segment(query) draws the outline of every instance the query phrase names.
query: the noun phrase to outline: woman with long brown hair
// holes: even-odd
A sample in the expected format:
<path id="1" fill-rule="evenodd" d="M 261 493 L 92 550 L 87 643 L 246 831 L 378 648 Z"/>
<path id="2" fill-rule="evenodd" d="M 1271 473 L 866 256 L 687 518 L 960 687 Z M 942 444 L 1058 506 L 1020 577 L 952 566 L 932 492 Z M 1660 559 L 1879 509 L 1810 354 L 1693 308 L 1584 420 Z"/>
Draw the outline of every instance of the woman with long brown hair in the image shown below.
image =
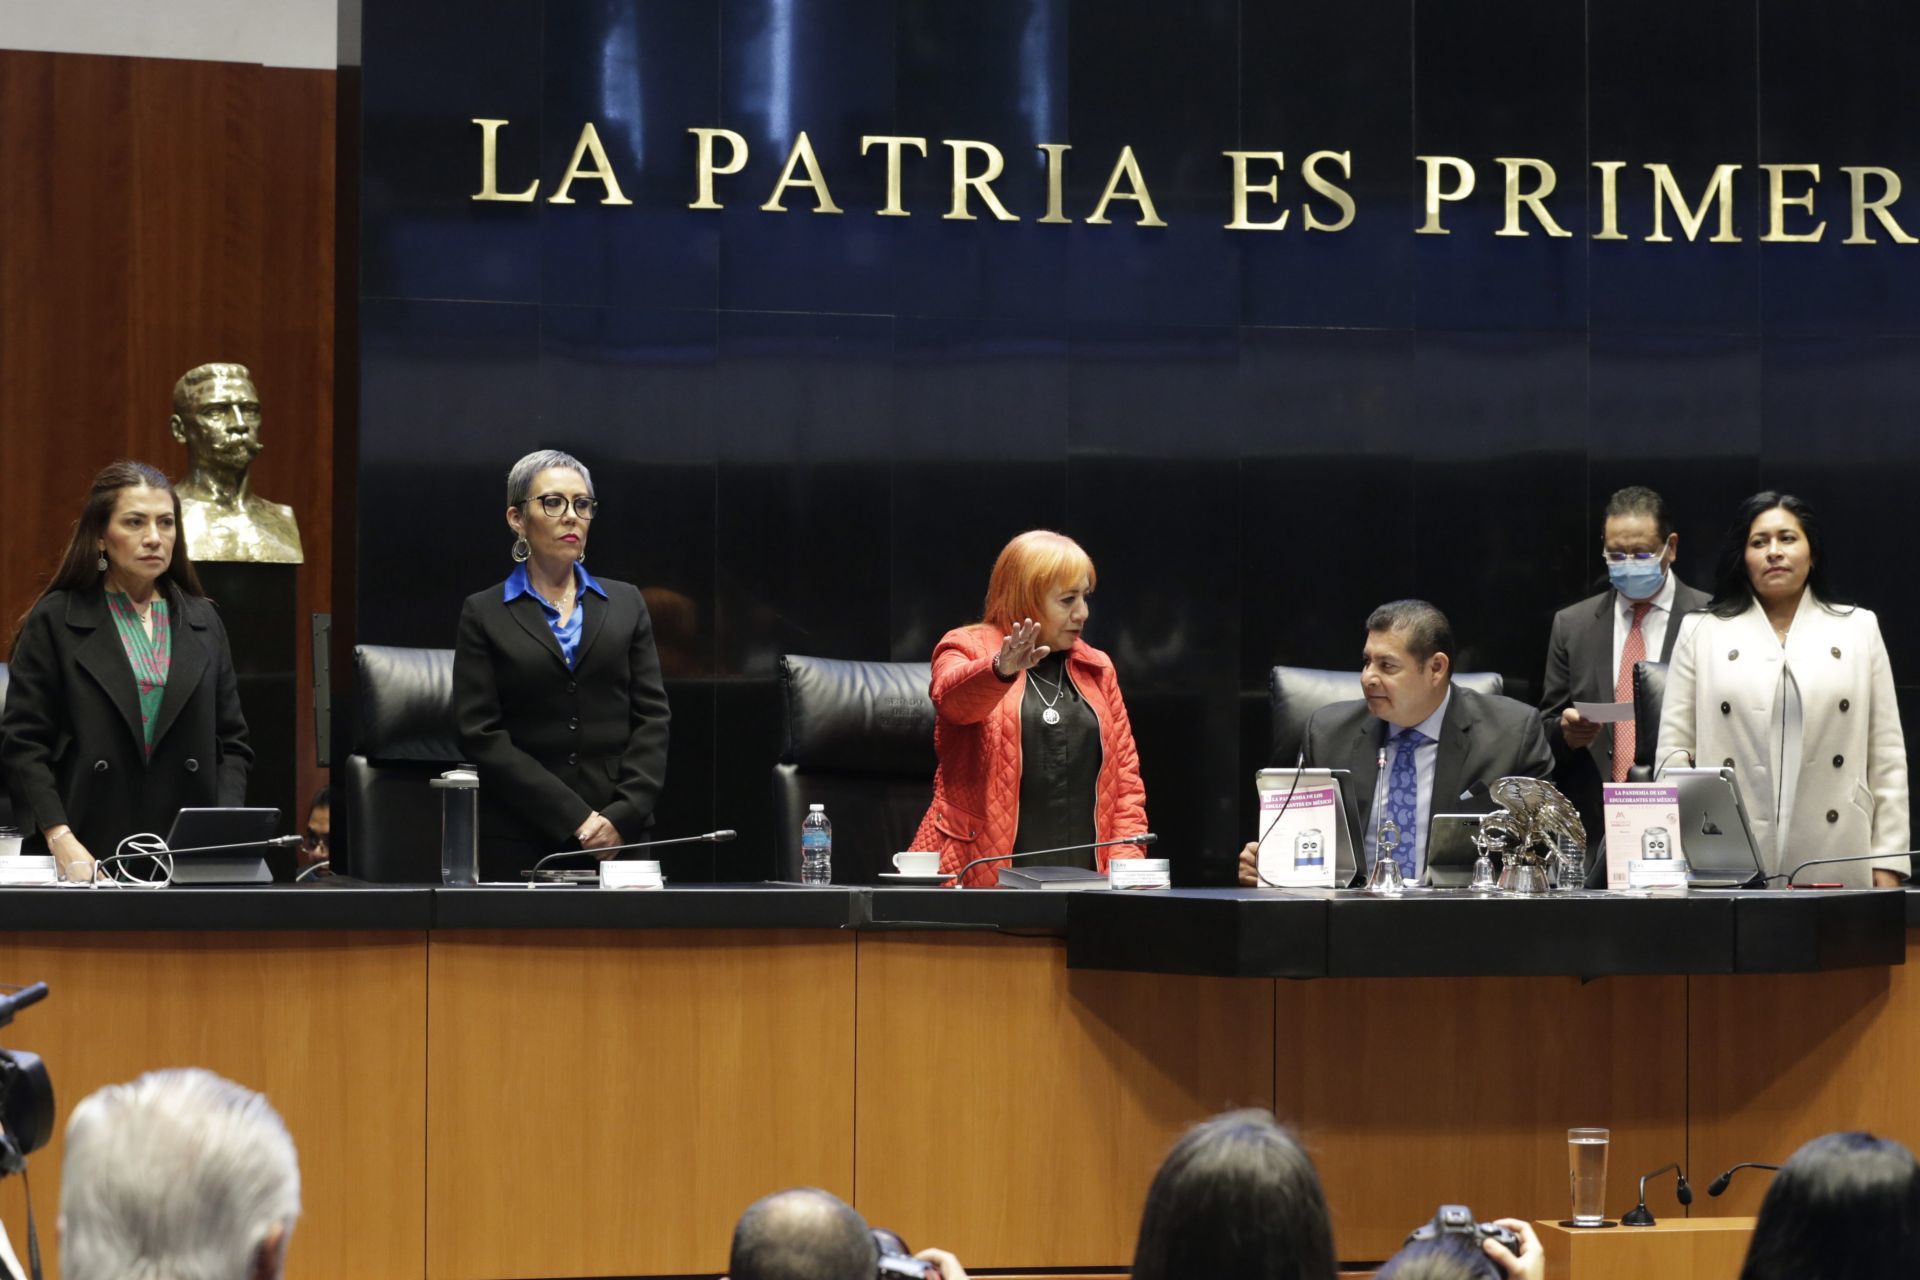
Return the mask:
<path id="1" fill-rule="evenodd" d="M 107 466 L 95 478 L 58 570 L 20 624 L 11 652 L 9 689 L 0 718 L 0 753 L 18 817 L 33 826 L 28 853 L 43 841 L 67 879 L 89 879 L 96 858 L 111 855 L 120 839 L 139 832 L 165 833 L 180 808 L 241 805 L 252 758 L 228 640 L 218 613 L 203 592 L 180 534 L 180 502 L 165 474 L 143 463 L 124 461 Z"/>

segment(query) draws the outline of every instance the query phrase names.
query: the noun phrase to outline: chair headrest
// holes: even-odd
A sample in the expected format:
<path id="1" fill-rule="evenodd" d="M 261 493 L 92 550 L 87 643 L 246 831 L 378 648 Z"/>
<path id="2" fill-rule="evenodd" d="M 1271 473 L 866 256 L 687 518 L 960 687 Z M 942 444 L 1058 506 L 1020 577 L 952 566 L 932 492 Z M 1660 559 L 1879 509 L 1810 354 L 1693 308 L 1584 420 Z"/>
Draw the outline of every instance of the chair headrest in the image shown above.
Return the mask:
<path id="1" fill-rule="evenodd" d="M 452 649 L 425 649 L 363 645 L 355 647 L 356 718 L 354 726 L 356 750 L 371 760 L 399 760 L 453 763 L 463 758 L 452 703 Z"/>
<path id="2" fill-rule="evenodd" d="M 1289 767 L 1300 743 L 1307 720 L 1319 709 L 1337 702 L 1359 700 L 1363 695 L 1359 672 L 1275 666 L 1270 675 L 1270 699 L 1272 760 Z M 1504 678 L 1497 672 L 1455 672 L 1452 677 L 1452 684 L 1486 695 L 1502 695 Z"/>
<path id="3" fill-rule="evenodd" d="M 929 663 L 861 662 L 783 654 L 781 660 L 785 730 L 781 761 L 805 768 L 932 776 L 936 766 L 933 739 L 936 714 L 929 693 L 931 671 Z"/>

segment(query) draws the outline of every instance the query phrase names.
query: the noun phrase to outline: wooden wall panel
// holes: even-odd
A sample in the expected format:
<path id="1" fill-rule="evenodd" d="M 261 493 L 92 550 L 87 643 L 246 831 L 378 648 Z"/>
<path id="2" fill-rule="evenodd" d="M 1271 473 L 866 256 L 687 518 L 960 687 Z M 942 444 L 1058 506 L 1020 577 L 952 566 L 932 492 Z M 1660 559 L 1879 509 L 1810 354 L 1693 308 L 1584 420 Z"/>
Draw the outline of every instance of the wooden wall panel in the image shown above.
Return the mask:
<path id="1" fill-rule="evenodd" d="M 891 1227 L 913 1244 L 949 1248 L 969 1267 L 1124 1267 L 1130 1263 L 1146 1191 L 1166 1151 L 1188 1125 L 1231 1107 L 1272 1105 L 1273 983 L 1067 970 L 1061 941 L 956 935 L 866 935 L 860 936 L 856 1207 L 875 1225 Z"/>
<path id="2" fill-rule="evenodd" d="M 797 1185 L 816 1185 L 850 1199 L 854 1180 L 854 947 L 851 935 L 827 931 L 439 933 L 432 938 L 428 1104 L 428 1274 L 435 1280 L 482 1280 L 506 1276 L 658 1276 L 720 1271 L 739 1212 L 762 1194 Z"/>
<path id="3" fill-rule="evenodd" d="M 248 364 L 263 398 L 265 447 L 252 475 L 258 492 L 295 507 L 306 549 L 295 626 L 301 673 L 309 669 L 308 614 L 331 609 L 334 73 L 233 64 L 0 51 L 0 441 L 10 520 L 0 564 L 0 653 L 10 649 L 13 625 L 53 569 L 92 473 L 116 457 L 137 457 L 181 476 L 186 454 L 168 432 L 171 385 L 184 370 L 211 359 Z M 311 708 L 300 678 L 298 788 L 304 797 L 324 778 L 313 758 Z"/>
<path id="4" fill-rule="evenodd" d="M 1920 931 L 1909 931 L 1907 964 L 1889 969 L 1860 969 L 1820 974 L 1695 978 L 1692 986 L 1690 1089 L 1694 1183 L 1703 1190 L 1693 1212 L 1733 1216 L 1756 1213 L 1771 1174 L 1744 1170 L 1721 1198 L 1707 1199 L 1703 1188 L 1719 1172 L 1740 1161 L 1782 1162 L 1807 1140 L 1833 1131 L 1861 1129 L 1920 1149 L 1920 1095 L 1914 1082 L 1920 1042 Z"/>
<path id="5" fill-rule="evenodd" d="M 1628 1189 L 1641 1173 L 1685 1156 L 1686 978 L 1609 978 L 1585 984 L 1570 978 L 1494 979 L 1328 980 L 1278 984 L 1277 1113 L 1299 1126 L 1315 1157 L 1334 1213 L 1336 1244 L 1342 1259 L 1383 1261 L 1443 1202 L 1468 1203 L 1481 1218 L 1564 1216 L 1569 1211 L 1567 1127 L 1594 1125 L 1613 1130 L 1607 1208 L 1616 1215 L 1634 1203 Z"/>
<path id="6" fill-rule="evenodd" d="M 299 1151 L 304 1211 L 290 1250 L 289 1280 L 348 1276 L 419 1280 L 424 1269 L 425 1205 L 426 944 L 421 933 L 172 933 L 13 934 L 0 937 L 0 978 L 11 981 L 47 980 L 52 994 L 0 1034 L 0 1043 L 40 1054 L 51 1073 L 58 1105 L 56 1137 L 30 1160 L 43 1249 L 53 1251 L 65 1123 L 76 1103 L 95 1089 L 161 1067 L 202 1066 L 266 1094 L 286 1122 Z M 0 1215 L 24 1258 L 24 1202 L 17 1178 L 0 1188 Z"/>

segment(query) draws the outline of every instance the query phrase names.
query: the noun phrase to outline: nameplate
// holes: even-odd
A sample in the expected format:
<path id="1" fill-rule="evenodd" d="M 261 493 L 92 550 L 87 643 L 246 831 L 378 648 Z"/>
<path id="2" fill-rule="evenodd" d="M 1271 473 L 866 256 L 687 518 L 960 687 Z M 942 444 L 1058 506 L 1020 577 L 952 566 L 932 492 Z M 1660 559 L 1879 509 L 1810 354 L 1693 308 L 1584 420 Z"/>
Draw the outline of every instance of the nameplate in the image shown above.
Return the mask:
<path id="1" fill-rule="evenodd" d="M 1108 887 L 1115 890 L 1130 889 L 1164 889 L 1170 887 L 1170 859 L 1116 858 L 1110 860 L 1108 866 Z"/>
<path id="2" fill-rule="evenodd" d="M 604 889 L 663 889 L 665 881 L 658 861 L 630 861 L 609 859 L 600 863 L 600 887 Z"/>

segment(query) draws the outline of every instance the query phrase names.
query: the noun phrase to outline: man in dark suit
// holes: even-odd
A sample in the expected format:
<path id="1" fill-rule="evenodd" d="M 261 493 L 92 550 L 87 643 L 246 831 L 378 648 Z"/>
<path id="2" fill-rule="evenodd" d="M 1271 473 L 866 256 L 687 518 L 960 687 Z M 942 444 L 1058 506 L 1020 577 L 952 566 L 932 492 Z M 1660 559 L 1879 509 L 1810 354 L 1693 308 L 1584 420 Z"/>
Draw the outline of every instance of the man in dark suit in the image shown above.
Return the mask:
<path id="1" fill-rule="evenodd" d="M 1310 717 L 1303 737 L 1304 766 L 1350 770 L 1344 795 L 1349 827 L 1365 845 L 1355 882 L 1362 880 L 1385 843 L 1409 884 L 1425 877 L 1427 836 L 1433 814 L 1488 809 L 1485 788 L 1501 776 L 1547 777 L 1553 762 L 1535 711 L 1514 699 L 1477 694 L 1450 681 L 1454 638 L 1446 616 L 1426 601 L 1403 600 L 1381 606 L 1370 616 L 1361 674 L 1364 699 L 1330 704 Z M 1257 845 L 1249 842 L 1239 856 L 1240 883 L 1257 884 Z"/>
<path id="2" fill-rule="evenodd" d="M 1603 528 L 1603 557 L 1609 576 L 1609 588 L 1559 611 L 1553 619 L 1539 714 L 1555 763 L 1553 780 L 1579 811 L 1589 837 L 1589 885 L 1604 884 L 1602 783 L 1625 780 L 1635 757 L 1636 737 L 1633 720 L 1604 725 L 1583 718 L 1573 706 L 1575 702 L 1607 703 L 1632 701 L 1632 665 L 1641 660 L 1669 661 L 1684 614 L 1707 606 L 1709 596 L 1679 581 L 1673 571 L 1678 545 L 1663 498 L 1648 487 L 1632 486 L 1616 491 L 1607 502 Z"/>

